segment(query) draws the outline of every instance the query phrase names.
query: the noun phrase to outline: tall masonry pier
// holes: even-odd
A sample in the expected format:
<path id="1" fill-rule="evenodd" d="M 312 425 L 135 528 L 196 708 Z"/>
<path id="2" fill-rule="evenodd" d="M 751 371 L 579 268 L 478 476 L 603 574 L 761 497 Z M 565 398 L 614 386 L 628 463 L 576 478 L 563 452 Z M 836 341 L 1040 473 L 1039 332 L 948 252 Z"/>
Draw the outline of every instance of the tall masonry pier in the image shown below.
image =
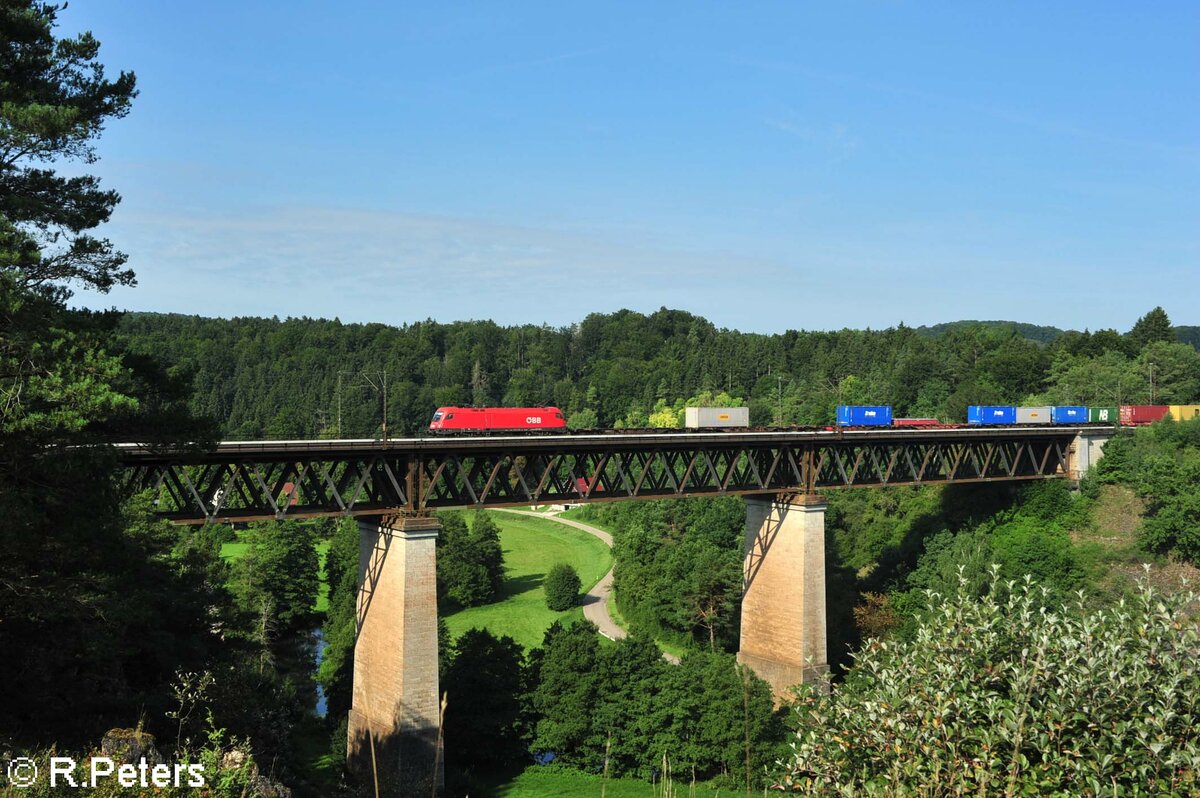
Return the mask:
<path id="1" fill-rule="evenodd" d="M 439 708 L 436 573 L 435 547 L 441 523 L 431 516 L 399 516 L 359 520 L 360 546 L 352 695 L 347 734 L 347 764 L 369 785 L 376 774 L 384 795 L 426 795 L 444 780 L 438 738 Z"/>
<path id="2" fill-rule="evenodd" d="M 771 685 L 777 702 L 786 697 L 788 687 L 804 682 L 822 681 L 828 672 L 824 538 L 825 498 L 809 494 L 783 493 L 768 497 L 746 496 L 746 529 L 739 660 Z"/>

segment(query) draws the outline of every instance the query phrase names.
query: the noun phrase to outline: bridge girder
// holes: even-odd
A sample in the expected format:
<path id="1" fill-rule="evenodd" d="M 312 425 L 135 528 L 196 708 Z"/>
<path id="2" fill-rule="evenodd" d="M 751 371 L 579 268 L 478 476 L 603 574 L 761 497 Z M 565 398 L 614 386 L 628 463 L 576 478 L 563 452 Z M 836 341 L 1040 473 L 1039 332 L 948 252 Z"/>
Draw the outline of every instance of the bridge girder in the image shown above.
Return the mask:
<path id="1" fill-rule="evenodd" d="M 424 513 L 433 509 L 798 492 L 809 493 L 844 488 L 1029 480 L 1067 476 L 1074 429 L 1022 429 L 853 434 L 622 435 L 539 438 L 416 439 L 412 441 L 223 444 L 214 452 L 163 453 L 135 447 L 123 453 L 130 488 L 155 490 L 160 515 L 179 523 Z"/>

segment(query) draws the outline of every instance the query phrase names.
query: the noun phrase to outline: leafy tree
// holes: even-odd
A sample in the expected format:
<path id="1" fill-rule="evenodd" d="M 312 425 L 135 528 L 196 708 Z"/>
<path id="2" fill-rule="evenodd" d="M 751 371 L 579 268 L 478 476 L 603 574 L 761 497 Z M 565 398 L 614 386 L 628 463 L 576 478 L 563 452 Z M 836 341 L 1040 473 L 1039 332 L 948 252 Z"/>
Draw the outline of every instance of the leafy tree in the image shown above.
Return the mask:
<path id="1" fill-rule="evenodd" d="M 778 745 L 783 729 L 773 709 L 773 698 L 769 686 L 747 669 L 738 665 L 732 655 L 695 652 L 687 655 L 678 667 L 664 670 L 665 681 L 654 707 L 655 738 L 650 749 L 660 756 L 667 754 L 681 770 L 694 768 L 697 778 L 711 779 L 722 775 L 729 786 L 757 786 L 765 767 L 782 755 Z"/>
<path id="2" fill-rule="evenodd" d="M 437 574 L 440 596 L 458 606 L 473 606 L 485 603 L 493 597 L 491 582 L 486 569 L 475 556 L 466 524 L 460 519 L 449 522 L 443 519 L 443 527 L 438 539 Z"/>
<path id="3" fill-rule="evenodd" d="M 57 301 L 17 287 L 14 274 L 0 272 L 0 320 L 3 324 L 0 345 L 0 427 L 7 448 L 41 445 L 94 429 L 138 407 L 138 400 L 120 389 L 125 367 L 119 358 L 106 354 L 94 334 L 74 323 Z"/>
<path id="4" fill-rule="evenodd" d="M 1192 563 L 1200 563 L 1200 450 L 1190 449 L 1176 460 L 1157 458 L 1146 464 L 1143 493 L 1151 496 L 1141 538 L 1151 550 L 1173 551 L 1180 557 Z"/>
<path id="5" fill-rule="evenodd" d="M 683 426 L 683 413 L 682 408 L 676 409 L 668 405 L 664 399 L 659 399 L 656 403 L 654 408 L 647 417 L 647 426 L 654 428 L 678 428 Z"/>
<path id="6" fill-rule="evenodd" d="M 1030 403 L 1101 405 L 1116 405 L 1148 401 L 1148 382 L 1145 371 L 1139 367 L 1135 361 L 1116 351 L 1108 351 L 1096 357 L 1082 357 L 1061 353 L 1055 359 L 1051 366 L 1048 380 L 1049 386 L 1044 393 L 1029 398 Z"/>
<path id="7" fill-rule="evenodd" d="M 677 579 L 680 586 L 673 609 L 673 619 L 678 626 L 691 632 L 695 629 L 700 629 L 709 651 L 716 651 L 718 642 L 731 647 L 736 644 L 737 615 L 738 599 L 742 589 L 742 576 L 740 551 L 723 549 L 707 539 L 692 538 L 682 542 L 670 551 L 667 566 L 667 577 Z"/>
<path id="8" fill-rule="evenodd" d="M 100 45 L 88 34 L 58 40 L 54 34 L 58 6 L 12 1 L 0 3 L 0 358 L 0 548 L 0 651 L 21 653 L 0 658 L 0 675 L 8 697 L 0 708 L 0 726 L 12 740 L 36 744 L 88 741 L 113 724 L 128 724 L 131 706 L 158 720 L 168 708 L 175 670 L 229 666 L 229 651 L 217 634 L 231 627 L 216 537 L 207 532 L 172 527 L 152 517 L 149 497 L 129 495 L 117 486 L 113 454 L 95 444 L 132 429 L 153 440 L 162 429 L 159 413 L 178 410 L 181 385 L 166 378 L 145 360 L 124 357 L 109 344 L 115 315 L 72 312 L 65 307 L 66 283 L 76 282 L 101 290 L 133 280 L 121 254 L 87 232 L 105 220 L 118 198 L 89 176 L 61 178 L 49 165 L 95 160 L 92 145 L 106 120 L 124 115 L 134 92 L 132 73 L 107 82 L 97 58 Z"/>
<path id="9" fill-rule="evenodd" d="M 601 652 L 596 669 L 597 692 L 602 697 L 593 711 L 594 741 L 602 737 L 603 752 L 609 763 L 609 773 L 649 776 L 656 762 L 661 762 L 661 754 L 653 749 L 659 705 L 670 665 L 665 662 L 656 644 L 648 638 L 634 635 L 624 638 L 611 648 Z M 678 756 L 678 751 L 670 751 L 672 757 Z"/>
<path id="10" fill-rule="evenodd" d="M 552 566 L 545 579 L 543 587 L 548 608 L 555 611 L 562 611 L 572 608 L 578 603 L 581 586 L 580 577 L 573 567 L 565 563 L 559 563 Z"/>
<path id="11" fill-rule="evenodd" d="M 531 710 L 535 713 L 536 719 L 531 749 L 535 753 L 553 751 L 558 762 L 592 769 L 603 765 L 603 734 L 593 729 L 593 718 L 600 699 L 597 672 L 597 664 L 600 654 L 597 630 L 593 624 L 584 622 L 565 627 L 556 622 L 547 630 L 542 650 L 532 658 L 534 688 L 530 696 Z"/>
<path id="12" fill-rule="evenodd" d="M 615 585 L 622 612 L 632 628 L 652 636 L 695 640 L 705 647 L 729 647 L 736 644 L 736 610 L 741 590 L 741 562 L 745 517 L 744 503 L 736 499 L 697 499 L 682 501 L 643 502 L 587 505 L 585 516 L 614 529 Z"/>
<path id="13" fill-rule="evenodd" d="M 46 165 L 73 161 L 87 163 L 95 161 L 94 143 L 107 121 L 125 116 L 136 93 L 134 73 L 122 71 L 114 81 L 106 79 L 104 66 L 97 60 L 100 44 L 88 32 L 73 38 L 55 38 L 54 31 L 60 6 L 27 0 L 5 0 L 0 6 L 0 28 L 5 32 L 0 57 L 0 82 L 5 88 L 0 110 L 0 269 L 14 276 L 19 286 L 56 287 L 63 296 L 62 282 L 78 282 L 100 291 L 133 283 L 133 271 L 122 268 L 127 258 L 108 242 L 86 232 L 107 221 L 119 197 L 114 191 L 101 189 L 98 177 L 84 175 L 64 178 Z"/>
<path id="14" fill-rule="evenodd" d="M 584 408 L 568 416 L 567 421 L 568 427 L 572 429 L 596 429 L 599 425 L 598 417 L 595 411 L 589 408 Z"/>
<path id="15" fill-rule="evenodd" d="M 1190 403 L 1200 399 L 1200 352 L 1188 344 L 1155 341 L 1146 345 L 1137 360 L 1140 371 L 1146 378 L 1146 383 L 1153 383 L 1153 395 L 1146 398 L 1157 403 L 1177 404 Z"/>
<path id="16" fill-rule="evenodd" d="M 633 775 L 652 780 L 665 755 L 678 772 L 694 772 L 699 780 L 724 776 L 726 784 L 746 785 L 748 755 L 750 780 L 757 787 L 764 766 L 778 757 L 782 728 L 774 711 L 769 685 L 738 666 L 730 654 L 689 653 L 678 666 L 668 665 L 651 639 L 634 634 L 601 649 L 593 624 L 578 623 L 566 628 L 556 624 L 547 633 L 544 646 L 530 655 L 533 686 L 530 696 L 535 728 L 533 752 L 554 751 L 557 762 L 596 772 L 605 767 L 612 776 Z"/>
<path id="17" fill-rule="evenodd" d="M 920 795 L 935 784 L 939 796 L 968 796 L 1003 792 L 1010 795 L 1188 795 L 1200 788 L 1194 764 L 1200 756 L 1200 729 L 1195 716 L 1200 694 L 1200 676 L 1191 659 L 1200 639 L 1188 609 L 1196 594 L 1161 595 L 1144 583 L 1136 596 L 1115 608 L 1096 609 L 1079 600 L 1044 611 L 1041 587 L 1027 578 L 1010 590 L 996 574 L 982 599 L 966 589 L 946 597 L 932 596 L 931 613 L 920 624 L 912 642 L 874 642 L 863 648 L 846 680 L 828 694 L 804 693 L 797 707 L 791 752 L 775 776 L 780 788 L 802 795 Z"/>

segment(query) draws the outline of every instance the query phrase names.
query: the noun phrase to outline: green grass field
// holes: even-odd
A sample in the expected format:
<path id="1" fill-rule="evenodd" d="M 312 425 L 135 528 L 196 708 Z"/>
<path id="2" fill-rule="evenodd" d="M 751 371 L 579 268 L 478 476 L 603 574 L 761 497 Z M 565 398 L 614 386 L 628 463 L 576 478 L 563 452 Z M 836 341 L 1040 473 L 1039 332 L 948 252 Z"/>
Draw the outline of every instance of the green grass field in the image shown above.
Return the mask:
<path id="1" fill-rule="evenodd" d="M 243 556 L 249 547 L 249 543 L 239 542 L 222 543 L 220 555 L 223 559 L 230 561 L 238 559 Z"/>
<path id="2" fill-rule="evenodd" d="M 565 612 L 553 612 L 546 607 L 542 582 L 551 567 L 560 561 L 572 565 L 578 572 L 586 593 L 612 566 L 611 552 L 605 544 L 591 535 L 552 521 L 494 511 L 492 517 L 499 527 L 505 565 L 506 577 L 500 600 L 491 604 L 462 610 L 444 617 L 452 636 L 457 637 L 470 628 L 484 628 L 498 635 L 508 635 L 528 649 L 541 644 L 546 629 L 556 620 L 571 622 L 582 618 L 582 609 L 578 607 Z"/>
<path id="3" fill-rule="evenodd" d="M 512 780 L 494 787 L 490 794 L 496 798 L 599 798 L 603 794 L 605 798 L 663 798 L 668 795 L 680 798 L 720 798 L 722 791 L 705 784 L 697 784 L 694 789 L 684 778 L 678 778 L 670 785 L 655 784 L 635 779 L 608 779 L 606 783 L 600 776 L 550 768 L 530 767 Z M 731 797 L 740 793 L 726 789 L 723 794 Z"/>

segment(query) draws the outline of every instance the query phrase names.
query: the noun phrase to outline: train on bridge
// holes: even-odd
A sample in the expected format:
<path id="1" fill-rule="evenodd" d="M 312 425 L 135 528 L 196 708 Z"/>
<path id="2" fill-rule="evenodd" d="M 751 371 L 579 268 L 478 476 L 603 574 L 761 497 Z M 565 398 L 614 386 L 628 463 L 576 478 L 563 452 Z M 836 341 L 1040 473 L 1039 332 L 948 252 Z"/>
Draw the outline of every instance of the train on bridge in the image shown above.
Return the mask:
<path id="1" fill-rule="evenodd" d="M 1132 405 L 1101 407 L 1075 406 L 968 406 L 967 424 L 945 423 L 936 418 L 894 418 L 891 406 L 838 405 L 835 426 L 773 427 L 769 430 L 830 430 L 853 428 L 953 428 L 982 426 L 1067 425 L 1136 426 L 1149 424 L 1169 417 L 1179 421 L 1200 417 L 1200 405 Z M 599 430 L 572 430 L 568 425 L 563 411 L 556 407 L 478 408 L 480 407 L 437 407 L 428 429 L 438 435 L 543 432 L 595 432 Z M 684 430 L 750 429 L 748 407 L 731 408 L 687 408 Z"/>

